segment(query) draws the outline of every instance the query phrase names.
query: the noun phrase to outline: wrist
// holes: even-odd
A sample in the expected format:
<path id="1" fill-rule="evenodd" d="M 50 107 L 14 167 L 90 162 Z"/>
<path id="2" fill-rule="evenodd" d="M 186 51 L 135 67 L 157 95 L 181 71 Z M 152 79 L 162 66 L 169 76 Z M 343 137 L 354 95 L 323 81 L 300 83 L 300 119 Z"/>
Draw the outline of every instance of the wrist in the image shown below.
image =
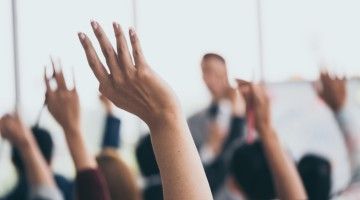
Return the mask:
<path id="1" fill-rule="evenodd" d="M 183 120 L 185 124 L 185 118 L 182 116 L 181 111 L 173 110 L 175 111 L 171 111 L 163 113 L 159 115 L 156 115 L 152 116 L 152 118 L 146 122 L 151 132 L 157 132 L 161 130 L 166 128 L 170 128 L 176 126 L 180 123 L 184 123 L 182 122 Z"/>

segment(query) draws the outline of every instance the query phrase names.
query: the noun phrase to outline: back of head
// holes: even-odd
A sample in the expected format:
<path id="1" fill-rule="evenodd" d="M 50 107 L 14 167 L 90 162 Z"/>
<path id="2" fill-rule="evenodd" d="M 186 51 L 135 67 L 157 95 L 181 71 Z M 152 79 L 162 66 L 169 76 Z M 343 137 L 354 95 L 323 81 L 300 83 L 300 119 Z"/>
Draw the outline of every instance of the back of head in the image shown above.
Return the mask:
<path id="1" fill-rule="evenodd" d="M 298 170 L 301 177 L 309 198 L 310 199 L 322 200 L 329 199 L 330 194 L 331 190 L 331 167 L 330 162 L 326 159 L 322 157 L 315 155 L 307 155 L 302 158 L 298 165 Z"/>
<path id="2" fill-rule="evenodd" d="M 159 169 L 157 164 L 152 146 L 151 141 L 150 135 L 146 135 L 146 136 L 142 138 L 136 148 L 136 155 L 140 170 L 143 176 L 147 177 L 160 174 Z"/>
<path id="3" fill-rule="evenodd" d="M 107 149 L 109 150 L 103 150 L 101 154 L 96 158 L 99 168 L 103 174 L 108 186 L 110 193 L 111 199 L 116 200 L 125 199 L 132 200 L 136 200 L 140 199 L 140 194 L 137 186 L 135 177 L 131 171 L 128 167 L 119 157 L 116 150 Z"/>
<path id="4" fill-rule="evenodd" d="M 245 144 L 237 148 L 234 153 L 231 164 L 231 172 L 240 190 L 242 190 L 249 199 L 274 199 L 276 196 L 271 174 L 268 164 L 265 157 L 261 143 L 257 141 L 252 144 Z"/>
<path id="5" fill-rule="evenodd" d="M 32 127 L 32 132 L 36 142 L 44 158 L 49 165 L 51 164 L 52 157 L 54 144 L 49 132 L 47 130 L 37 127 Z M 18 172 L 24 172 L 24 165 L 19 152 L 16 148 L 12 148 L 12 161 Z"/>

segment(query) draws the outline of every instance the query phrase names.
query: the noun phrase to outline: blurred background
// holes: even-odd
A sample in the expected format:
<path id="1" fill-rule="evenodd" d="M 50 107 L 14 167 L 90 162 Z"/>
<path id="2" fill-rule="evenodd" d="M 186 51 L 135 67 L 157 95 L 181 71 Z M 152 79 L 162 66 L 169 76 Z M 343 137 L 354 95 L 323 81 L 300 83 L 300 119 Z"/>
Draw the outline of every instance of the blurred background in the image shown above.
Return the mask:
<path id="1" fill-rule="evenodd" d="M 44 66 L 50 65 L 49 55 L 61 59 L 65 73 L 69 78 L 74 70 L 83 112 L 82 123 L 88 146 L 94 154 L 99 151 L 105 113 L 98 98 L 97 82 L 88 65 L 77 36 L 77 31 L 84 31 L 94 40 L 89 21 L 94 18 L 101 24 L 114 43 L 112 21 L 118 21 L 124 29 L 134 26 L 138 31 L 146 57 L 151 65 L 171 86 L 177 93 L 187 116 L 209 105 L 210 98 L 201 77 L 200 60 L 204 53 L 215 52 L 222 55 L 227 59 L 230 78 L 239 77 L 249 80 L 261 78 L 259 52 L 257 0 L 185 0 L 177 1 L 155 0 L 34 0 L 30 1 L 18 0 L 19 56 L 21 100 L 21 113 L 28 125 L 34 124 L 41 109 L 44 99 L 44 89 L 43 78 Z M 333 191 L 339 190 L 346 185 L 350 175 L 344 142 L 331 114 L 312 90 L 310 82 L 318 78 L 319 66 L 325 66 L 330 70 L 353 78 L 349 83 L 350 100 L 360 112 L 360 82 L 358 78 L 360 73 L 360 11 L 360 2 L 356 0 L 262 0 L 260 12 L 262 30 L 264 79 L 269 82 L 273 107 L 274 123 L 284 143 L 291 147 L 290 151 L 296 160 L 306 152 L 314 151 L 329 157 L 335 166 Z M 15 95 L 11 9 L 11 0 L 0 0 L 0 25 L 2 32 L 0 39 L 0 111 L 1 115 L 14 109 Z M 61 130 L 46 110 L 40 118 L 40 126 L 50 129 L 56 145 L 54 170 L 68 177 L 74 177 L 74 170 Z M 137 118 L 123 111 L 117 110 L 116 114 L 123 120 L 121 153 L 136 171 L 133 149 L 140 135 L 146 133 L 146 126 Z M 9 145 L 2 141 L 0 145 L 0 183 L 7 183 L 5 187 L 0 188 L 0 196 L 16 182 L 15 173 L 9 161 Z M 96 47 L 100 52 L 98 44 L 94 43 Z"/>

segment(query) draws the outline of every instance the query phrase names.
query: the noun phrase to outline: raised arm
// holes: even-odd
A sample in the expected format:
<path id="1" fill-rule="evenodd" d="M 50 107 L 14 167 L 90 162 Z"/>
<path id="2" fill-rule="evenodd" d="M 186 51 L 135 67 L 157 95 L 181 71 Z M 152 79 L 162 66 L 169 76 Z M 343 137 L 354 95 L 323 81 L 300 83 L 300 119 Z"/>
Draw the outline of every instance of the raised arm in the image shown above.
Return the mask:
<path id="1" fill-rule="evenodd" d="M 133 29 L 128 30 L 132 47 L 132 57 L 128 49 L 124 34 L 118 23 L 113 23 L 117 47 L 117 53 L 112 47 L 107 37 L 98 23 L 94 21 L 91 24 L 102 49 L 110 74 L 106 69 L 99 59 L 88 37 L 83 33 L 79 33 L 79 38 L 84 49 L 90 66 L 98 80 L 100 84 L 99 88 L 100 92 L 108 98 L 117 106 L 140 117 L 149 127 L 151 132 L 151 137 L 156 158 L 159 165 L 164 191 L 164 199 L 212 199 L 211 192 L 199 156 L 177 99 L 167 84 L 154 73 L 144 58 L 137 35 Z"/>
<path id="2" fill-rule="evenodd" d="M 251 102 L 248 103 L 253 106 L 255 118 L 255 126 L 257 130 L 263 145 L 264 152 L 268 161 L 273 178 L 275 183 L 276 189 L 279 199 L 308 199 L 303 184 L 294 164 L 288 156 L 284 150 L 271 123 L 270 108 L 269 101 L 265 90 L 263 86 L 255 85 L 248 85 L 242 87 L 249 87 L 246 91 L 247 100 Z"/>
<path id="3" fill-rule="evenodd" d="M 55 65 L 53 62 L 54 75 L 57 85 L 56 91 L 50 88 L 49 80 L 46 75 L 44 75 L 46 87 L 46 103 L 49 111 L 58 123 L 60 124 L 64 131 L 66 140 L 77 171 L 76 186 L 78 199 L 83 200 L 110 199 L 108 189 L 103 177 L 99 170 L 94 156 L 92 156 L 86 148 L 84 139 L 81 131 L 80 118 L 80 108 L 78 95 L 76 89 L 69 90 L 66 86 L 65 80 L 62 71 L 57 72 L 55 69 Z"/>
<path id="4" fill-rule="evenodd" d="M 31 131 L 27 128 L 25 126 L 19 118 L 18 116 L 6 115 L 0 119 L 0 129 L 1 135 L 11 143 L 15 148 L 19 150 L 22 160 L 25 166 L 26 174 L 30 187 L 29 199 L 36 199 L 41 198 L 53 200 L 59 200 L 63 199 L 59 191 L 56 186 L 50 169 L 45 160 L 41 154 L 39 150 L 35 140 L 32 135 Z"/>

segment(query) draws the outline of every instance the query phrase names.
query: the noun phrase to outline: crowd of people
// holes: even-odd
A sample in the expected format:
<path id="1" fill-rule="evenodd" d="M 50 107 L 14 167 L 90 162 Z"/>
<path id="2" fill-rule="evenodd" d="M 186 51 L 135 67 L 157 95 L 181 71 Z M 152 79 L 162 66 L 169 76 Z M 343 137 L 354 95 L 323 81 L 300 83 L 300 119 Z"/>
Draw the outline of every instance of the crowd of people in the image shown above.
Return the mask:
<path id="1" fill-rule="evenodd" d="M 197 200 L 278 199 L 311 199 L 318 200 L 350 196 L 360 197 L 360 160 L 356 158 L 360 150 L 360 142 L 357 138 L 356 120 L 347 106 L 347 98 L 346 79 L 323 71 L 313 89 L 333 113 L 347 143 L 348 153 L 352 166 L 352 179 L 347 188 L 336 194 L 331 193 L 332 179 L 332 163 L 326 158 L 316 154 L 306 154 L 296 164 L 280 141 L 272 122 L 270 103 L 265 84 L 237 79 L 235 87 L 230 84 L 225 59 L 218 54 L 210 53 L 204 55 L 201 62 L 203 79 L 212 96 L 211 103 L 207 108 L 186 119 L 176 96 L 170 87 L 155 73 L 147 62 L 141 48 L 138 36 L 134 29 L 129 29 L 131 51 L 127 44 L 123 30 L 118 23 L 112 23 L 117 47 L 112 45 L 98 22 L 92 20 L 91 25 L 107 63 L 102 63 L 89 38 L 85 33 L 80 32 L 78 36 L 91 69 L 99 83 L 100 98 L 107 112 L 100 153 L 92 155 L 86 147 L 84 135 L 81 127 L 80 105 L 75 82 L 73 88 L 68 88 L 61 68 L 54 63 L 51 77 L 44 73 L 44 83 L 46 87 L 45 102 L 47 109 L 62 129 L 76 169 L 76 180 L 69 180 L 51 170 L 52 154 L 54 147 L 50 132 L 38 126 L 26 127 L 18 113 L 10 113 L 0 117 L 0 135 L 12 144 L 12 160 L 18 175 L 17 183 L 10 193 L 0 199 L 9 200 L 69 200 L 73 199 L 84 200 L 156 200 L 160 199 Z M 113 105 L 137 116 L 147 124 L 150 132 L 140 139 L 135 149 L 136 158 L 144 184 L 140 188 L 136 176 L 118 152 L 121 145 L 121 136 L 120 131 L 122 120 L 113 115 Z M 56 88 L 49 86 L 52 80 L 56 81 Z"/>

